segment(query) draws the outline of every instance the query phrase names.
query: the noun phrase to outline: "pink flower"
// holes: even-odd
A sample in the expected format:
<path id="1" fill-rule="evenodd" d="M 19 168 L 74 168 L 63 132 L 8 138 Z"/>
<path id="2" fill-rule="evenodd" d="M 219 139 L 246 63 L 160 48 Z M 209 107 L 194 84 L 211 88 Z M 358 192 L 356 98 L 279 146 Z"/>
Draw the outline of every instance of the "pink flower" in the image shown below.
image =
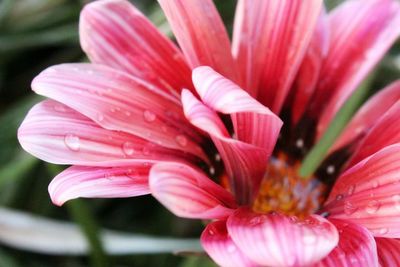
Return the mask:
<path id="1" fill-rule="evenodd" d="M 37 157 L 52 163 L 73 165 L 53 179 L 49 187 L 51 198 L 57 206 L 76 197 L 130 197 L 150 193 L 175 214 L 182 217 L 211 220 L 201 236 L 202 246 L 215 262 L 223 266 L 400 266 L 400 208 L 400 82 L 395 82 L 370 99 L 355 115 L 333 147 L 329 156 L 315 174 L 306 181 L 297 175 L 301 160 L 312 145 L 319 139 L 342 105 L 381 58 L 400 33 L 400 6 L 395 0 L 349 0 L 326 15 L 321 0 L 295 1 L 239 0 L 236 13 L 232 45 L 221 20 L 211 0 L 159 0 L 175 34 L 181 50 L 165 37 L 136 9 L 125 0 L 94 1 L 82 10 L 80 25 L 81 44 L 92 63 L 65 64 L 48 68 L 33 80 L 32 87 L 35 92 L 50 98 L 33 107 L 19 129 L 19 140 L 24 149 Z M 276 114 L 280 114 L 285 124 L 278 140 L 283 121 Z"/>

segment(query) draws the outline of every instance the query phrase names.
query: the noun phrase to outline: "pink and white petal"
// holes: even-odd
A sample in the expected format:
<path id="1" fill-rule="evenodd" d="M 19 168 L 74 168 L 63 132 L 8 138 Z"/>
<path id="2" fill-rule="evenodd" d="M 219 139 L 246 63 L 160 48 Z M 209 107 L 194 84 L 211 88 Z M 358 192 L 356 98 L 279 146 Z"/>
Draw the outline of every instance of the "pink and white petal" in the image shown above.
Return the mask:
<path id="1" fill-rule="evenodd" d="M 235 17 L 233 40 L 233 54 L 245 79 L 245 88 L 252 95 L 257 97 L 265 105 L 271 108 L 275 113 L 279 113 L 301 63 L 313 33 L 319 15 L 321 11 L 322 0 L 298 1 L 285 0 L 281 1 L 263 1 L 241 0 L 238 4 Z"/>
<path id="2" fill-rule="evenodd" d="M 346 220 L 364 227 L 371 231 L 375 237 L 383 237 L 400 238 L 400 232 L 399 218 L 400 214 L 400 185 L 399 181 L 400 163 L 400 145 L 398 144 L 386 147 L 352 167 L 339 177 L 333 188 L 325 205 L 324 210 L 330 214 L 330 218 L 336 218 Z"/>
<path id="3" fill-rule="evenodd" d="M 280 129 L 282 125 L 280 118 L 273 113 L 266 107 L 253 98 L 246 92 L 233 82 L 219 74 L 209 67 L 198 67 L 193 72 L 193 82 L 198 93 L 205 104 L 215 110 L 222 113 L 232 115 L 233 126 L 238 140 L 245 142 L 264 149 L 271 153 L 274 147 L 279 134 Z"/>
<path id="4" fill-rule="evenodd" d="M 210 66 L 236 82 L 241 82 L 237 72 L 236 65 L 230 51 L 230 43 L 228 35 L 216 8 L 211 0 L 158 0 L 169 22 L 179 44 L 189 63 L 192 68 L 202 65 Z"/>
<path id="5" fill-rule="evenodd" d="M 61 164 L 110 167 L 117 166 L 128 166 L 134 163 L 146 163 L 156 162 L 162 160 L 182 160 L 186 159 L 180 151 L 165 148 L 133 135 L 120 132 L 107 130 L 102 128 L 89 119 L 66 106 L 52 100 L 45 100 L 32 108 L 22 123 L 18 131 L 18 138 L 21 145 L 26 151 L 39 158 L 45 161 L 57 164 Z M 190 160 L 189 156 L 186 160 Z"/>
<path id="6" fill-rule="evenodd" d="M 184 112 L 189 121 L 198 128 L 208 133 L 212 139 L 224 163 L 225 169 L 229 178 L 229 183 L 231 191 L 233 192 L 238 203 L 243 204 L 251 203 L 258 192 L 259 187 L 265 173 L 268 159 L 271 153 L 266 149 L 234 139 L 230 137 L 222 122 L 216 113 L 197 99 L 190 91 L 182 91 L 182 101 L 184 108 Z"/>
<path id="7" fill-rule="evenodd" d="M 346 221 L 331 219 L 330 222 L 335 225 L 339 233 L 339 242 L 336 248 L 332 250 L 330 254 L 318 263 L 313 266 L 318 267 L 346 267 L 350 266 L 355 267 L 375 267 L 379 266 L 378 263 L 377 247 L 374 239 L 370 232 L 363 227 Z"/>
<path id="8" fill-rule="evenodd" d="M 276 213 L 264 214 L 255 213 L 248 208 L 240 208 L 228 218 L 227 223 L 228 231 L 233 241 L 240 249 L 245 254 L 254 262 L 263 266 L 305 266 L 313 264 L 317 262 L 329 254 L 338 243 L 339 237 L 338 232 L 333 224 L 324 218 L 318 215 L 312 215 L 303 220 L 299 220 L 295 217 L 291 217 Z"/>
<path id="9" fill-rule="evenodd" d="M 400 240 L 396 239 L 382 238 L 376 238 L 377 247 L 378 251 L 379 262 L 382 267 L 400 266 Z"/>
<path id="10" fill-rule="evenodd" d="M 150 81 L 169 94 L 179 97 L 180 90 L 183 88 L 192 88 L 190 77 L 190 70 L 181 52 L 167 37 L 160 33 L 154 25 L 138 10 L 126 0 L 108 0 L 106 1 L 96 1 L 85 6 L 80 17 L 80 40 L 82 48 L 86 53 L 92 62 L 106 65 L 121 70 L 148 81 Z"/>
<path id="11" fill-rule="evenodd" d="M 360 108 L 335 142 L 331 149 L 331 152 L 335 151 L 346 146 L 350 144 L 358 143 L 365 135 L 387 110 L 400 100 L 400 81 L 396 81 L 383 89 L 376 94 L 372 97 Z"/>
<path id="12" fill-rule="evenodd" d="M 207 253 L 219 266 L 226 267 L 232 267 L 236 266 L 247 267 L 251 267 L 260 266 L 253 262 L 238 248 L 229 235 L 226 226 L 226 221 L 214 221 L 216 222 L 209 223 L 203 232 L 201 236 L 201 242 L 204 249 Z"/>
<path id="13" fill-rule="evenodd" d="M 58 101 L 70 107 L 91 119 L 104 128 L 111 130 L 121 131 L 132 134 L 166 147 L 183 151 L 201 157 L 206 158 L 198 144 L 201 140 L 201 136 L 187 121 L 182 111 L 182 107 L 179 101 L 160 90 L 153 85 L 120 71 L 112 69 L 106 66 L 82 63 L 84 64 L 66 64 L 50 67 L 37 76 L 32 83 L 32 87 L 35 92 Z"/>
<path id="14" fill-rule="evenodd" d="M 364 79 L 379 61 L 398 37 L 400 33 L 400 4 L 395 0 L 351 0 L 344 3 L 334 10 L 329 17 L 330 22 L 331 42 L 330 49 L 325 61 L 326 63 L 321 72 L 321 78 L 312 102 L 313 106 L 310 114 L 315 116 L 323 110 L 322 115 L 318 117 L 317 135 L 317 139 L 322 135 L 338 110 Z"/>
<path id="15" fill-rule="evenodd" d="M 376 123 L 372 128 L 360 142 L 359 146 L 353 154 L 349 161 L 347 165 L 352 166 L 363 159 L 375 153 L 385 147 L 393 144 L 400 143 L 400 101 L 399 101 L 391 107 Z"/>
<path id="16" fill-rule="evenodd" d="M 177 216 L 188 218 L 205 219 L 221 219 L 225 218 L 231 214 L 236 206 L 233 196 L 227 191 L 219 185 L 215 183 L 208 177 L 200 171 L 184 164 L 169 162 L 159 163 L 153 166 L 150 171 L 149 178 L 150 189 L 153 196 Z"/>
<path id="17" fill-rule="evenodd" d="M 82 197 L 85 198 L 121 198 L 137 196 L 149 194 L 150 190 L 148 184 L 148 175 L 151 165 L 136 164 L 128 167 L 120 168 L 102 168 L 78 166 L 72 166 L 62 172 L 54 178 L 50 184 L 48 189 L 53 203 L 60 206 L 69 200 Z"/>
<path id="18" fill-rule="evenodd" d="M 329 29 L 327 21 L 327 15 L 325 9 L 323 9 L 317 22 L 317 24 L 312 38 L 294 82 L 292 92 L 290 92 L 291 100 L 290 108 L 291 112 L 291 124 L 296 125 L 304 114 L 318 82 L 320 72 L 324 59 L 327 54 L 329 47 Z"/>

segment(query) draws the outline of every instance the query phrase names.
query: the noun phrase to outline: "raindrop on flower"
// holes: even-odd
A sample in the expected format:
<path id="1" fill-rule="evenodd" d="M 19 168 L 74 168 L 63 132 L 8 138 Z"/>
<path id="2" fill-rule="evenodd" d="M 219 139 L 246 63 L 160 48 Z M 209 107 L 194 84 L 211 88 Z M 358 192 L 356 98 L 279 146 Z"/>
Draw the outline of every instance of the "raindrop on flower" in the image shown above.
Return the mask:
<path id="1" fill-rule="evenodd" d="M 80 149 L 80 138 L 78 136 L 71 134 L 67 134 L 64 139 L 64 141 L 65 145 L 71 150 L 74 151 L 79 151 Z"/>
<path id="2" fill-rule="evenodd" d="M 188 142 L 187 138 L 183 135 L 179 135 L 177 136 L 176 137 L 176 141 L 180 146 L 184 147 L 186 146 Z"/>
<path id="3" fill-rule="evenodd" d="M 131 117 L 131 112 L 127 111 L 125 111 L 125 115 L 129 117 L 130 115 Z"/>
<path id="4" fill-rule="evenodd" d="M 355 190 L 355 185 L 351 185 L 348 190 L 348 194 L 349 196 L 353 194 Z"/>
<path id="5" fill-rule="evenodd" d="M 215 156 L 215 161 L 219 162 L 220 160 L 221 162 L 221 157 L 219 153 L 216 153 Z"/>
<path id="6" fill-rule="evenodd" d="M 396 194 L 398 195 L 393 195 L 392 198 L 393 201 L 396 209 L 399 211 L 400 211 L 400 194 Z"/>
<path id="7" fill-rule="evenodd" d="M 365 211 L 370 214 L 374 214 L 379 210 L 380 206 L 380 204 L 378 200 L 373 200 L 369 202 L 365 208 Z"/>
<path id="8" fill-rule="evenodd" d="M 64 106 L 60 104 L 56 104 L 54 107 L 54 110 L 60 112 L 65 112 L 66 110 Z"/>
<path id="9" fill-rule="evenodd" d="M 156 114 L 154 112 L 147 110 L 145 110 L 143 114 L 145 121 L 150 122 L 152 122 L 156 120 Z"/>
<path id="10" fill-rule="evenodd" d="M 130 156 L 134 154 L 135 152 L 134 148 L 134 144 L 128 141 L 129 142 L 124 142 L 122 146 L 123 151 L 125 155 Z"/>
<path id="11" fill-rule="evenodd" d="M 357 209 L 358 208 L 354 206 L 351 202 L 347 200 L 347 201 L 344 202 L 344 211 L 346 215 L 350 215 L 354 213 Z"/>
<path id="12" fill-rule="evenodd" d="M 211 229 L 209 229 L 208 232 L 211 236 L 215 234 L 213 230 Z"/>
<path id="13" fill-rule="evenodd" d="M 333 165 L 329 165 L 326 170 L 327 173 L 329 174 L 333 174 L 335 171 L 335 166 Z"/>
<path id="14" fill-rule="evenodd" d="M 106 173 L 104 176 L 104 178 L 110 181 L 113 181 L 111 180 L 115 179 L 114 175 L 109 173 Z"/>
<path id="15" fill-rule="evenodd" d="M 388 229 L 386 228 L 381 228 L 378 232 L 380 233 L 378 234 L 384 235 L 388 233 Z"/>
<path id="16" fill-rule="evenodd" d="M 343 195 L 342 194 L 338 194 L 336 197 L 337 202 L 338 201 L 342 199 L 343 199 Z"/>
<path id="17" fill-rule="evenodd" d="M 210 174 L 213 175 L 215 174 L 215 168 L 214 167 L 210 167 L 209 170 Z"/>
<path id="18" fill-rule="evenodd" d="M 143 155 L 149 155 L 150 153 L 150 149 L 146 146 L 144 146 L 142 150 Z"/>
<path id="19" fill-rule="evenodd" d="M 104 117 L 102 113 L 98 113 L 96 117 L 97 117 L 97 121 L 102 122 L 104 119 Z"/>
<path id="20" fill-rule="evenodd" d="M 133 169 L 128 169 L 127 173 L 126 171 L 126 176 L 132 179 L 136 179 L 139 175 L 139 172 L 137 170 Z"/>
<path id="21" fill-rule="evenodd" d="M 296 147 L 299 148 L 303 148 L 304 144 L 304 143 L 303 139 L 297 139 L 296 142 Z"/>

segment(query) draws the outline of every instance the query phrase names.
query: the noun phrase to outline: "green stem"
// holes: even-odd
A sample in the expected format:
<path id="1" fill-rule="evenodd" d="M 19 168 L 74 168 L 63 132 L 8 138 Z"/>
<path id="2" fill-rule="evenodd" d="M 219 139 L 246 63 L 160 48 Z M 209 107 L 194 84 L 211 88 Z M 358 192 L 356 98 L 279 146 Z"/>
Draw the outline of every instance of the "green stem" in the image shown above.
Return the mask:
<path id="1" fill-rule="evenodd" d="M 354 114 L 365 99 L 369 90 L 369 86 L 372 80 L 374 75 L 370 75 L 354 93 L 350 97 L 342 106 L 335 116 L 334 118 L 320 140 L 310 151 L 306 156 L 299 171 L 300 176 L 304 177 L 306 179 L 313 174 L 325 158 L 328 151 Z"/>
<path id="2" fill-rule="evenodd" d="M 75 199 L 65 204 L 68 210 L 70 215 L 74 221 L 78 224 L 82 232 L 85 236 L 90 246 L 90 256 L 91 266 L 96 267 L 105 267 L 110 266 L 99 234 L 99 228 L 93 215 L 91 211 L 86 204 L 83 199 Z M 61 170 L 59 166 L 47 164 L 48 167 L 52 174 L 58 174 Z"/>

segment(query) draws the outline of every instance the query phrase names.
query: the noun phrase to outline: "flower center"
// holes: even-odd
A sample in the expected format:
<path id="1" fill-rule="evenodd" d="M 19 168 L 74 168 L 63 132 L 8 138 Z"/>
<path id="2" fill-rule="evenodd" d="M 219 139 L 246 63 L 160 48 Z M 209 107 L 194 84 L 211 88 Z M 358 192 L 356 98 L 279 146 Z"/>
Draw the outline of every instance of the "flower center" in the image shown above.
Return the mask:
<path id="1" fill-rule="evenodd" d="M 305 179 L 298 175 L 298 171 L 301 165 L 299 161 L 291 161 L 284 152 L 279 152 L 276 157 L 271 157 L 266 174 L 260 188 L 259 193 L 253 205 L 253 210 L 258 212 L 265 213 L 274 211 L 281 212 L 288 215 L 294 215 L 301 218 L 316 212 L 320 207 L 325 198 L 327 190 L 327 186 L 314 177 L 310 177 Z"/>

